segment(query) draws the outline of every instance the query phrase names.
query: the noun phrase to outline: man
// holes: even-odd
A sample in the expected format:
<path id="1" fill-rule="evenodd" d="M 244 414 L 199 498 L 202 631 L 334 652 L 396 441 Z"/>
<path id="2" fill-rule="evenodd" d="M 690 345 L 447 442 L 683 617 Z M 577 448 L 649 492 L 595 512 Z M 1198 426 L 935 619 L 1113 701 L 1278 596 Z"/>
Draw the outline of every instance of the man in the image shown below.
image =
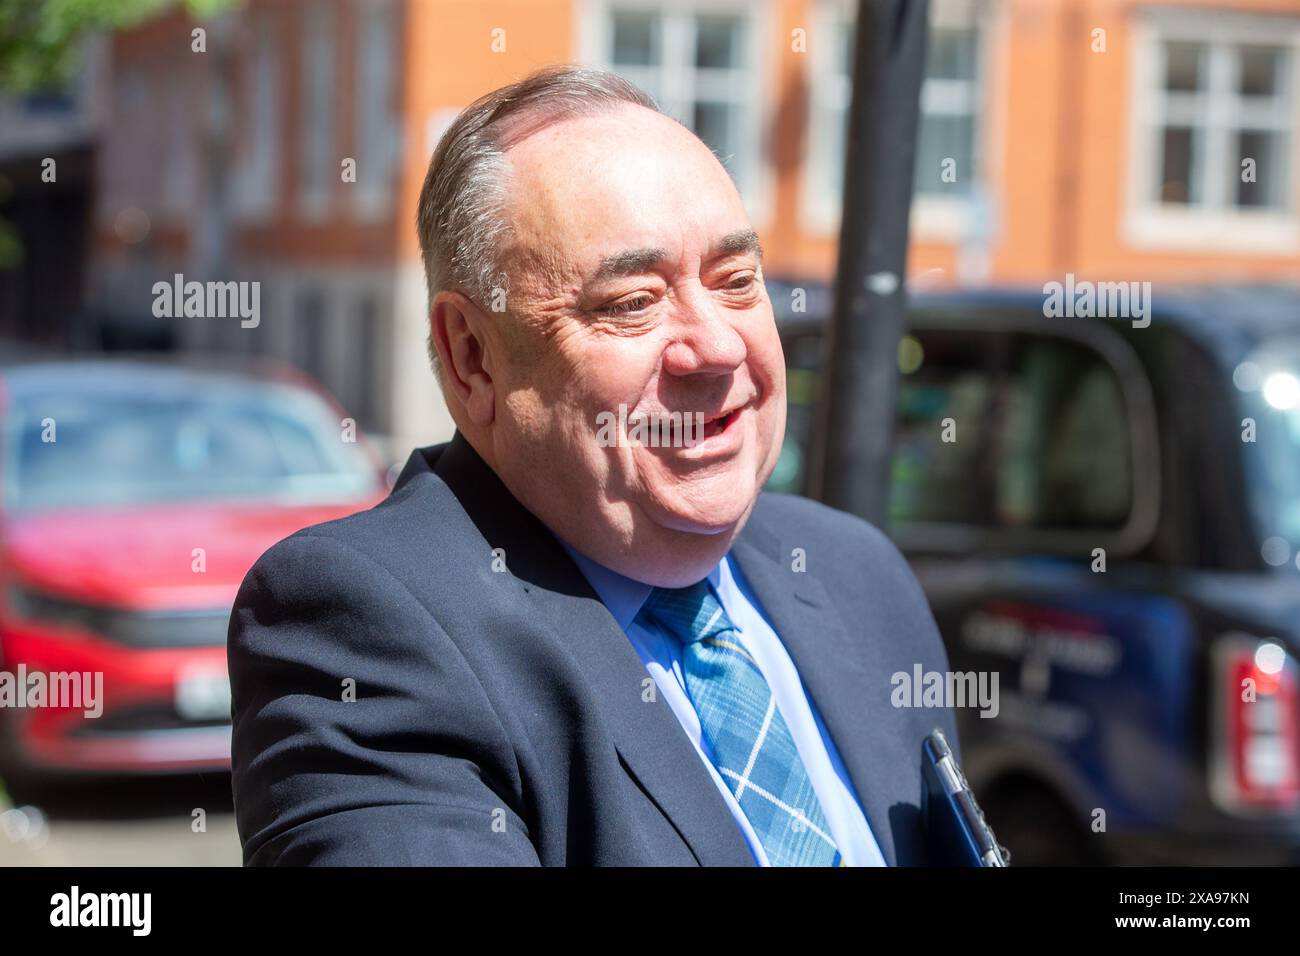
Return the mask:
<path id="1" fill-rule="evenodd" d="M 303 531 L 272 548 L 249 573 L 232 612 L 229 653 L 233 698 L 233 781 L 238 824 L 247 864 L 902 865 L 926 862 L 919 812 L 921 739 L 938 724 L 955 740 L 950 712 L 891 707 L 891 674 L 946 670 L 946 658 L 923 595 L 897 550 L 871 525 L 805 500 L 759 493 L 778 459 L 785 422 L 784 363 L 755 235 L 728 175 L 705 145 L 622 79 L 596 71 L 557 67 L 490 94 L 463 111 L 435 151 L 421 198 L 418 224 L 430 291 L 430 352 L 457 431 L 451 443 L 414 452 L 389 499 L 370 511 Z M 704 422 L 701 433 L 670 429 L 668 443 L 628 440 L 626 422 Z"/>

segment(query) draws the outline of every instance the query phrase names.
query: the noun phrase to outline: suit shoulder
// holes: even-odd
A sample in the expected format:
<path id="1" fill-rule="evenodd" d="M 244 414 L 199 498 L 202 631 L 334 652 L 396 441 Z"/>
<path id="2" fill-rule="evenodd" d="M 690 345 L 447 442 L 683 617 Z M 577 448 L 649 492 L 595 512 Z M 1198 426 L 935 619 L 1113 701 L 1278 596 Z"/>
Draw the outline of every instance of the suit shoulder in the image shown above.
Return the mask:
<path id="1" fill-rule="evenodd" d="M 317 527 L 304 529 L 270 547 L 246 573 L 232 606 L 227 636 L 227 656 L 233 687 L 247 689 L 249 676 L 283 666 L 290 682 L 311 679 L 321 686 L 322 673 L 336 680 L 348 676 L 359 679 L 388 671 L 389 662 L 402 661 L 405 666 L 443 656 L 448 647 L 433 605 L 375 556 L 352 545 L 348 536 L 320 532 Z M 395 686 L 405 679 L 396 673 L 387 679 Z"/>
<path id="2" fill-rule="evenodd" d="M 424 474 L 392 491 L 388 496 L 373 506 L 342 517 L 308 526 L 283 539 L 262 555 L 258 564 L 293 555 L 332 551 L 331 545 L 393 572 L 399 572 L 413 542 L 423 538 L 437 541 L 441 551 L 451 551 L 465 538 L 467 529 L 455 531 L 467 522 L 464 512 L 445 485 L 432 474 Z"/>

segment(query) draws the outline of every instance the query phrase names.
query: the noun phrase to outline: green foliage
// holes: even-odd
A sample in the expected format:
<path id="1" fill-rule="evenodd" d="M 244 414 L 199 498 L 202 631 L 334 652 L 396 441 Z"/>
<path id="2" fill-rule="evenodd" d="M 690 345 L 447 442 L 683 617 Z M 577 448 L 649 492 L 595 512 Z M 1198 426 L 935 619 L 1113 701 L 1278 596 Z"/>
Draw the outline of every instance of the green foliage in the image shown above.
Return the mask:
<path id="1" fill-rule="evenodd" d="M 169 7 L 179 5 L 196 17 L 208 16 L 232 5 L 232 0 L 0 0 L 0 92 L 19 93 L 62 89 L 77 70 L 81 41 L 87 34 L 129 27 Z"/>
<path id="2" fill-rule="evenodd" d="M 20 237 L 15 227 L 4 219 L 0 218 L 0 270 L 7 270 L 15 268 L 22 263 L 23 256 L 23 249 Z"/>

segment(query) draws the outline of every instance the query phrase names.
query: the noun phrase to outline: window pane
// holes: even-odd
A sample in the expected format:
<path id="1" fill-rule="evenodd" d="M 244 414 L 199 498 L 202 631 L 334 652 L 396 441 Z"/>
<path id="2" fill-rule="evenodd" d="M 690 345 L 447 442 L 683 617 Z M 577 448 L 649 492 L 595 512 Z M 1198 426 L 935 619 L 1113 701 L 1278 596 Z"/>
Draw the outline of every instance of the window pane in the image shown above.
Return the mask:
<path id="1" fill-rule="evenodd" d="M 1005 528 L 1115 530 L 1127 523 L 1132 501 L 1131 437 L 1123 395 L 1116 375 L 1105 361 L 1085 346 L 1054 338 L 986 333 L 917 333 L 923 363 L 901 379 L 889 517 L 895 522 L 941 522 Z M 957 441 L 943 441 L 945 417 L 957 421 Z"/>
<path id="2" fill-rule="evenodd" d="M 971 191 L 974 176 L 974 148 L 979 92 L 976 87 L 978 32 L 975 28 L 932 28 L 929 39 L 914 178 L 914 194 L 965 195 Z M 825 127 L 834 131 L 834 140 L 826 149 L 826 184 L 837 193 L 842 189 L 845 114 L 837 108 Z M 837 35 L 837 54 L 844 58 L 838 65 L 846 81 L 850 78 L 854 43 L 854 22 L 844 21 Z M 955 182 L 945 182 L 941 177 L 946 158 L 955 161 Z"/>
<path id="3" fill-rule="evenodd" d="M 1287 138 L 1284 134 L 1264 131 L 1240 131 L 1237 135 L 1237 161 L 1231 171 L 1236 180 L 1235 187 L 1236 205 L 1240 207 L 1266 207 L 1281 208 L 1284 204 L 1283 185 L 1289 172 L 1284 145 Z M 1244 181 L 1243 161 L 1253 160 L 1253 182 Z"/>
<path id="4" fill-rule="evenodd" d="M 926 68 L 927 77 L 950 79 L 973 79 L 975 74 L 975 31 L 966 29 L 935 28 L 929 38 Z"/>
<path id="5" fill-rule="evenodd" d="M 1188 127 L 1168 127 L 1163 130 L 1163 155 L 1158 196 L 1161 203 L 1177 205 L 1200 204 L 1200 191 L 1194 178 L 1195 155 L 1199 149 L 1200 141 L 1199 131 Z"/>
<path id="6" fill-rule="evenodd" d="M 1283 54 L 1280 48 L 1273 47 L 1243 46 L 1240 50 L 1239 90 L 1242 95 L 1251 96 L 1275 96 L 1280 86 L 1279 77 Z"/>
<path id="7" fill-rule="evenodd" d="M 277 60 L 278 20 L 269 13 L 264 13 L 257 21 L 257 38 L 255 42 L 251 84 L 247 87 L 250 141 L 242 183 L 246 208 L 260 210 L 272 203 L 278 171 L 277 166 L 279 108 L 278 91 L 279 69 Z"/>
<path id="8" fill-rule="evenodd" d="M 783 336 L 783 349 L 787 365 L 787 414 L 785 439 L 780 456 L 768 483 L 770 490 L 807 494 L 809 457 L 822 370 L 822 336 L 820 331 Z"/>
<path id="9" fill-rule="evenodd" d="M 1250 475 L 1261 515 L 1261 526 L 1267 529 L 1266 536 L 1279 535 L 1285 540 L 1300 541 L 1300 406 L 1280 407 L 1270 403 L 1262 390 L 1240 393 L 1241 406 L 1237 416 L 1248 415 L 1258 422 L 1257 441 L 1258 455 L 1251 454 Z M 1279 337 L 1265 343 L 1256 357 L 1259 365 L 1269 370 L 1266 374 L 1270 379 L 1275 374 L 1300 376 L 1300 348 L 1295 340 L 1279 330 Z"/>
<path id="10" fill-rule="evenodd" d="M 622 71 L 622 75 L 659 104 L 661 109 L 665 108 L 661 85 L 658 72 L 628 70 Z"/>
<path id="11" fill-rule="evenodd" d="M 996 521 L 993 507 L 996 463 L 997 398 L 1003 387 L 1001 376 L 996 369 L 996 344 L 989 334 L 948 334 L 918 333 L 923 358 L 920 367 L 900 379 L 888 516 L 892 522 L 946 522 L 987 526 Z M 956 441 L 944 441 L 944 418 L 954 418 L 960 430 Z"/>
<path id="12" fill-rule="evenodd" d="M 730 104 L 715 102 L 696 102 L 694 106 L 692 129 L 718 156 L 725 163 L 736 150 L 734 134 L 734 121 L 737 108 Z"/>
<path id="13" fill-rule="evenodd" d="M 1175 42 L 1165 43 L 1166 63 L 1164 83 L 1167 91 L 1195 92 L 1201 90 L 1203 79 L 1203 65 L 1205 48 L 1203 44 Z"/>
<path id="14" fill-rule="evenodd" d="M 359 11 L 362 19 L 358 35 L 356 134 L 357 140 L 355 146 L 358 162 L 358 195 L 377 202 L 386 196 L 389 190 L 392 153 L 392 91 L 393 7 L 387 3 L 363 4 Z"/>
<path id="15" fill-rule="evenodd" d="M 659 45 L 659 20 L 654 14 L 629 11 L 615 11 L 613 15 L 613 63 L 617 65 L 645 66 L 657 62 Z"/>
<path id="16" fill-rule="evenodd" d="M 326 370 L 324 301 L 320 292 L 314 288 L 301 292 L 297 302 L 297 320 L 295 332 L 301 345 L 297 365 L 319 382 L 326 382 Z"/>
<path id="17" fill-rule="evenodd" d="M 973 154 L 974 120 L 971 115 L 944 115 L 926 114 L 921 117 L 914 181 L 914 193 L 921 194 L 963 195 L 969 192 L 973 173 Z M 945 182 L 942 178 L 946 158 L 954 160 L 955 182 Z"/>
<path id="18" fill-rule="evenodd" d="M 331 173 L 334 167 L 334 66 L 335 62 L 333 4 L 319 3 L 311 7 L 303 37 L 306 48 L 303 59 L 306 106 L 301 115 L 302 128 L 300 162 L 302 173 L 301 189 L 308 200 L 328 197 Z"/>
<path id="19" fill-rule="evenodd" d="M 742 65 L 742 56 L 740 39 L 741 23 L 737 18 L 729 17 L 701 16 L 696 19 L 697 31 L 695 65 L 699 68 L 735 68 Z"/>
<path id="20" fill-rule="evenodd" d="M 824 151 L 825 177 L 823 181 L 837 204 L 843 192 L 845 153 L 847 146 L 847 116 L 845 110 L 827 109 L 822 128 L 827 131 L 823 134 Z"/>
<path id="21" fill-rule="evenodd" d="M 1117 529 L 1125 524 L 1131 509 L 1132 485 L 1131 440 L 1124 400 L 1117 376 L 1106 362 L 1084 346 L 1057 340 L 1029 339 L 1020 357 L 1015 377 L 1015 395 L 1006 424 L 1007 467 L 1003 470 L 998 497 L 1004 515 L 1042 527 L 1082 529 Z"/>

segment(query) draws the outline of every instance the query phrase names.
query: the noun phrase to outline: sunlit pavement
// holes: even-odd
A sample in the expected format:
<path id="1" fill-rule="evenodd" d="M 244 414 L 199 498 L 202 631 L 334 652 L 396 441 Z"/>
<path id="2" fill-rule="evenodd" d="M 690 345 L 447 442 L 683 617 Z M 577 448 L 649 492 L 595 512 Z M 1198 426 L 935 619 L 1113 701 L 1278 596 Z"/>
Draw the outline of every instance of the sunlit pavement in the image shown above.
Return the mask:
<path id="1" fill-rule="evenodd" d="M 149 778 L 75 785 L 43 797 L 38 808 L 13 808 L 7 800 L 0 804 L 0 866 L 240 866 L 241 853 L 229 796 L 229 776 L 209 775 L 196 778 Z"/>

